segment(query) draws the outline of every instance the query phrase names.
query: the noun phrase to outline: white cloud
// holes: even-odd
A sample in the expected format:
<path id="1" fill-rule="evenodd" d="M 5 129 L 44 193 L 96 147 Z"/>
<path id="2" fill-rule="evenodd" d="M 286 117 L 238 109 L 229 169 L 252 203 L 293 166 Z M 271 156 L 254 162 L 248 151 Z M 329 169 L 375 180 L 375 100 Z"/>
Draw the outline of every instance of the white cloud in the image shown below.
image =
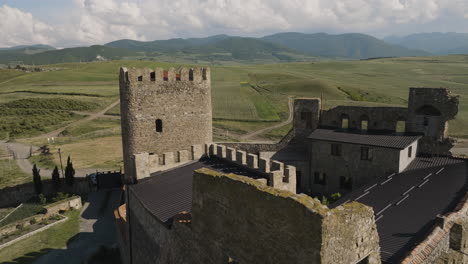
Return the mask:
<path id="1" fill-rule="evenodd" d="M 0 40 L 0 45 L 8 45 L 30 43 L 42 43 L 58 45 L 81 45 L 98 44 L 124 38 L 144 40 L 164 39 L 174 37 L 206 36 L 221 33 L 243 35 L 259 35 L 285 31 L 315 32 L 319 31 L 342 32 L 389 32 L 406 27 L 423 31 L 433 31 L 423 26 L 432 23 L 457 18 L 462 20 L 468 18 L 468 5 L 467 0 L 285 0 L 75 0 L 76 9 L 63 11 L 69 15 L 60 25 L 51 25 L 37 20 L 30 14 L 5 5 L 0 8 L 0 30 L 5 37 Z M 451 31 L 466 31 L 466 23 Z"/>
<path id="2" fill-rule="evenodd" d="M 50 44 L 56 42 L 56 35 L 52 27 L 44 23 L 33 18 L 32 14 L 24 12 L 18 9 L 4 5 L 0 7 L 0 33 L 2 36 L 0 39 L 0 46 L 9 46 L 20 45 L 26 43 L 39 43 Z"/>

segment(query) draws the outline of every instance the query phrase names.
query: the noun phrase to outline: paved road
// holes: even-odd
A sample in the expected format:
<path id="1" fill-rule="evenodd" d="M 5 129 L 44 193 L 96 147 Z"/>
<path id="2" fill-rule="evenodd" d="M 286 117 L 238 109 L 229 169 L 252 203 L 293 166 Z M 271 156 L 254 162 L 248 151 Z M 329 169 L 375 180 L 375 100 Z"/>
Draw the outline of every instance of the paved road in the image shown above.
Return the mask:
<path id="1" fill-rule="evenodd" d="M 292 122 L 293 120 L 293 112 L 294 114 L 293 107 L 293 100 L 292 96 L 289 96 L 288 99 L 289 114 L 288 119 L 278 124 L 265 128 L 255 131 L 251 132 L 240 137 L 241 141 L 244 141 L 259 135 L 277 128 L 279 128 L 288 124 Z"/>
<path id="2" fill-rule="evenodd" d="M 81 264 L 86 260 L 89 255 L 96 251 L 99 246 L 104 245 L 110 247 L 116 243 L 116 229 L 113 211 L 118 207 L 120 191 L 110 191 L 101 191 L 90 193 L 88 199 L 80 216 L 80 233 L 70 241 L 66 248 L 53 250 L 36 260 L 34 264 L 66 263 L 69 264 Z"/>

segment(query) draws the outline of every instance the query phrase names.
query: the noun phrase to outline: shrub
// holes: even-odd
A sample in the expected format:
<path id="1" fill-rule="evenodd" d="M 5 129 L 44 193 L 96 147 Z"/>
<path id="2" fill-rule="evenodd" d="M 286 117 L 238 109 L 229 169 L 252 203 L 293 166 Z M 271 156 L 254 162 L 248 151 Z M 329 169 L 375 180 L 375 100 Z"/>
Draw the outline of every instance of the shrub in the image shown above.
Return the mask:
<path id="1" fill-rule="evenodd" d="M 35 191 L 37 194 L 41 194 L 42 192 L 42 183 L 40 174 L 40 170 L 37 167 L 35 163 L 32 170 L 33 176 L 33 180 Z"/>
<path id="2" fill-rule="evenodd" d="M 66 193 L 58 192 L 52 199 L 53 202 L 57 202 L 63 200 L 64 200 L 70 197 L 70 195 Z"/>
<path id="3" fill-rule="evenodd" d="M 47 202 L 47 200 L 45 196 L 41 193 L 38 197 L 39 201 L 40 204 L 45 205 Z"/>
<path id="4" fill-rule="evenodd" d="M 31 225 L 33 225 L 37 223 L 37 222 L 36 218 L 33 218 L 29 221 Z"/>
<path id="5" fill-rule="evenodd" d="M 60 175 L 58 169 L 58 168 L 56 165 L 52 173 L 52 180 L 53 188 L 56 190 L 58 190 L 60 186 Z"/>

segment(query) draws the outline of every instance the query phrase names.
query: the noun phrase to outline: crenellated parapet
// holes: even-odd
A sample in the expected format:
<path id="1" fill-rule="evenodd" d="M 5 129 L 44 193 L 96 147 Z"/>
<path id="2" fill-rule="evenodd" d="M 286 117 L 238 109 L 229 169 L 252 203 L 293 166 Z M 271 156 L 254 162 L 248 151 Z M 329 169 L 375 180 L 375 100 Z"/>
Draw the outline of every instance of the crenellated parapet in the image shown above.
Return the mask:
<path id="1" fill-rule="evenodd" d="M 198 68 L 182 68 L 176 69 L 172 67 L 168 69 L 158 68 L 153 69 L 145 68 L 128 68 L 122 67 L 120 70 L 120 82 L 137 86 L 140 85 L 146 85 L 157 84 L 187 82 L 197 83 L 210 82 L 210 69 L 208 68 L 196 67 Z"/>
<path id="2" fill-rule="evenodd" d="M 265 158 L 260 158 L 257 154 L 249 153 L 245 151 L 218 144 L 211 144 L 208 148 L 209 150 L 208 155 L 217 157 L 227 161 L 264 175 L 265 179 L 259 179 L 259 181 L 263 182 L 269 186 L 279 189 L 296 193 L 296 167 L 288 165 L 278 161 Z"/>
<path id="3" fill-rule="evenodd" d="M 135 174 L 137 180 L 151 176 L 154 172 L 162 171 L 182 165 L 192 161 L 198 161 L 207 154 L 205 145 L 192 145 L 190 150 L 182 150 L 174 152 L 166 152 L 161 155 L 146 152 L 134 154 L 134 166 L 136 169 Z"/>

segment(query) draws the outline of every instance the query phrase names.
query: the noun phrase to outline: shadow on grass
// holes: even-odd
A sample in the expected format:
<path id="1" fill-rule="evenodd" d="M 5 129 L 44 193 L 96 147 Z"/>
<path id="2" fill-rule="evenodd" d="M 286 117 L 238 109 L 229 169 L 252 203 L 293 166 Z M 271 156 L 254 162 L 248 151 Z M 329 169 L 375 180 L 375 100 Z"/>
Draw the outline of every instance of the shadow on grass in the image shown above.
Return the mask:
<path id="1" fill-rule="evenodd" d="M 116 233 L 115 221 L 113 211 L 118 205 L 119 191 L 104 190 L 90 194 L 88 199 L 89 205 L 81 214 L 80 227 L 81 232 L 68 239 L 66 243 L 66 248 L 62 249 L 50 248 L 45 248 L 38 251 L 28 253 L 11 261 L 1 263 L 4 264 L 28 264 L 33 263 L 37 264 L 62 263 L 78 264 L 83 263 L 91 257 L 93 258 L 92 264 L 106 264 L 111 257 L 113 263 L 120 264 L 118 249 L 115 248 L 116 242 Z"/>

